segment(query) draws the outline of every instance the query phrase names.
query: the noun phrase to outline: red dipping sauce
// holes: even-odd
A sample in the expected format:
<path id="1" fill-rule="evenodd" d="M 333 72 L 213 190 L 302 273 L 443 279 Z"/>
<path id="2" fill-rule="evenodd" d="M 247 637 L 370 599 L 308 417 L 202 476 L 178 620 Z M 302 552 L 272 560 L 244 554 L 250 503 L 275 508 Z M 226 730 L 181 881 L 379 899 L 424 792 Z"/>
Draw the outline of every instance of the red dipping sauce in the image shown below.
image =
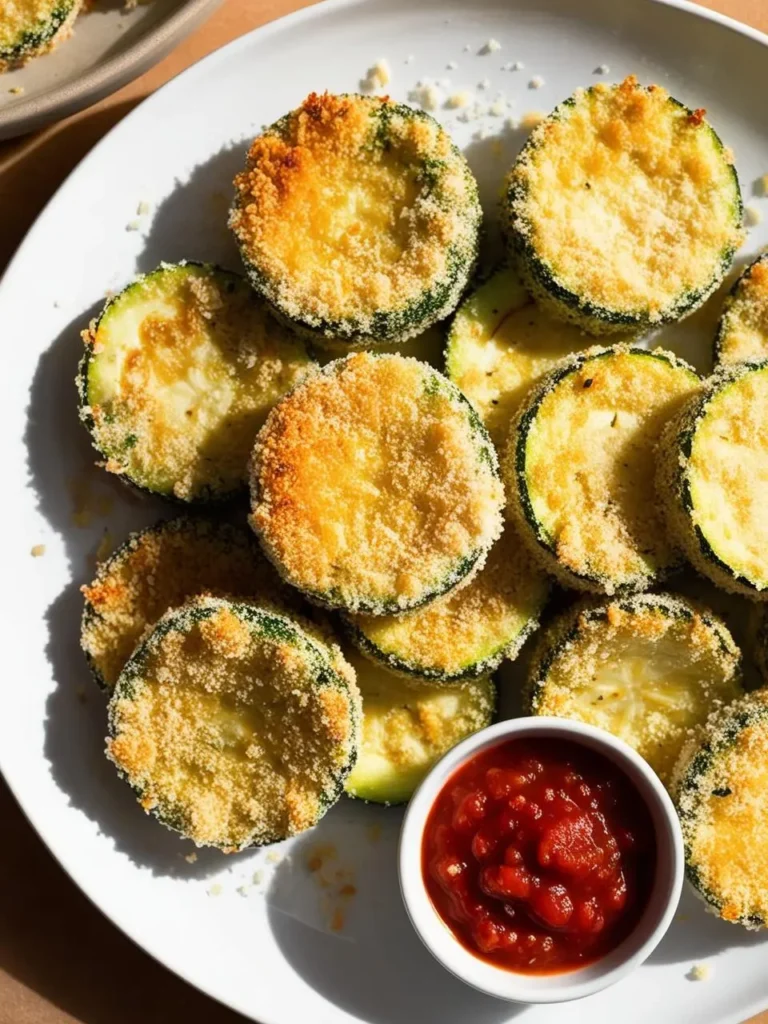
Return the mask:
<path id="1" fill-rule="evenodd" d="M 422 849 L 422 868 L 425 885 L 435 909 L 458 940 L 471 952 L 494 965 L 522 973 L 551 974 L 573 970 L 608 954 L 633 930 L 648 903 L 656 868 L 656 836 L 648 807 L 626 775 L 609 759 L 574 742 L 538 738 L 503 742 L 478 754 L 453 774 L 438 795 L 425 825 Z"/>

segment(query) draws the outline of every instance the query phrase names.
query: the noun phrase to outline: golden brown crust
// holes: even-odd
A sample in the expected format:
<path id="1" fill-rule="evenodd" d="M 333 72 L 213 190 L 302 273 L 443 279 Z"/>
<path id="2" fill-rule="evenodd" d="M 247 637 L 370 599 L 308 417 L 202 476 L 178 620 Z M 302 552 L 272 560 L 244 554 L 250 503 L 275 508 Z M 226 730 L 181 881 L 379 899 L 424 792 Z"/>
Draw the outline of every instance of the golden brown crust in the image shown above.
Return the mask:
<path id="1" fill-rule="evenodd" d="M 251 522 L 267 551 L 286 579 L 322 603 L 381 614 L 411 608 L 459 583 L 483 557 L 500 530 L 503 495 L 490 442 L 465 401 L 449 382 L 422 363 L 398 356 L 360 353 L 335 362 L 297 388 L 274 409 L 258 438 L 253 457 Z"/>
<path id="2" fill-rule="evenodd" d="M 737 281 L 727 299 L 719 325 L 716 343 L 716 359 L 723 364 L 743 361 L 749 359 L 762 359 L 768 357 L 768 254 L 764 253 L 747 267 Z"/>

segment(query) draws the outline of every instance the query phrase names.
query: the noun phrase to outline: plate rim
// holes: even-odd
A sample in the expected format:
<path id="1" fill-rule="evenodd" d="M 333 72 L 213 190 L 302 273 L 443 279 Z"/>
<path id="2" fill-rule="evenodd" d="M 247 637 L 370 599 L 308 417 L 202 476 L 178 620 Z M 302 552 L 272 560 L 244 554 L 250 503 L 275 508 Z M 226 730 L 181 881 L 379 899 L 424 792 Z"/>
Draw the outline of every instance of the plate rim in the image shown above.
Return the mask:
<path id="1" fill-rule="evenodd" d="M 74 80 L 68 82 L 27 100 L 20 100 L 0 111 L 0 140 L 8 140 L 35 130 L 54 120 L 61 120 L 95 103 L 118 90 L 157 63 L 179 42 L 189 34 L 221 5 L 224 0 L 185 0 L 173 13 L 141 39 Z"/>
<path id="2" fill-rule="evenodd" d="M 377 0 L 320 0 L 261 25 L 216 48 L 180 72 L 140 102 L 109 130 L 64 179 L 42 209 L 17 247 L 0 278 L 0 305 L 6 291 L 11 285 L 27 246 L 33 242 L 50 208 L 69 185 L 71 180 L 88 166 L 121 128 L 157 96 L 187 77 L 199 72 L 200 65 L 219 59 L 223 51 L 237 51 L 248 46 L 254 37 L 268 38 L 271 34 L 334 11 L 346 8 L 375 6 Z M 286 1024 L 273 1016 L 255 1018 L 251 1010 L 240 1004 L 239 1000 L 217 990 L 216 986 L 198 982 L 170 957 L 155 950 L 153 940 L 146 941 L 135 936 L 131 927 L 122 923 L 119 916 L 103 908 L 90 893 L 86 876 L 81 878 L 76 866 L 69 858 L 63 857 L 46 837 L 47 831 L 43 813 L 25 806 L 7 772 L 2 748 L 0 748 L 0 772 L 16 804 L 47 850 L 91 904 L 113 925 L 135 945 L 162 966 L 205 995 L 256 1024 Z M 694 0 L 636 0 L 637 3 L 679 10 L 701 20 L 709 21 L 749 39 L 768 49 L 768 34 L 727 15 L 702 6 Z M 744 1008 L 721 1017 L 717 1024 L 739 1024 L 768 1008 L 768 985 L 765 995 L 746 1004 Z M 179 14 L 190 8 L 201 18 L 206 7 L 216 8 L 223 0 L 188 0 Z M 2 137 L 2 122 L 0 118 L 0 137 Z"/>

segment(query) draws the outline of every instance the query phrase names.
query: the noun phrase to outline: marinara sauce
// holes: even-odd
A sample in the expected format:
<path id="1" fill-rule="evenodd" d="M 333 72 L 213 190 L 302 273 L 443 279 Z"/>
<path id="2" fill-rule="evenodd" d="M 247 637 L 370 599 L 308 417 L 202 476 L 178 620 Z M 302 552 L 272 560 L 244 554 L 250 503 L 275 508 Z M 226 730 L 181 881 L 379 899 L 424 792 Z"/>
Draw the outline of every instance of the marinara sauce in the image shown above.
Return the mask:
<path id="1" fill-rule="evenodd" d="M 649 810 L 628 777 L 607 758 L 573 742 L 539 738 L 504 742 L 478 754 L 451 776 L 437 797 L 424 829 L 421 864 L 426 888 L 439 915 L 461 943 L 479 957 L 498 966 L 524 973 L 560 973 L 596 960 L 617 946 L 633 930 L 648 902 L 656 867 L 655 833 Z"/>

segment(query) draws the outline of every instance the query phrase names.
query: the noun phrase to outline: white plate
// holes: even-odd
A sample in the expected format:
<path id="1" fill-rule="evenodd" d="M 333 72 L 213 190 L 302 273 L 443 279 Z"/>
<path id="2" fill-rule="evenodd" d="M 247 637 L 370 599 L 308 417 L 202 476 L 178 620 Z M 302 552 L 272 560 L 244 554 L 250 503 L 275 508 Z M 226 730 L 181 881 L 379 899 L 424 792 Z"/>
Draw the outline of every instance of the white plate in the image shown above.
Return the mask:
<path id="1" fill-rule="evenodd" d="M 735 152 L 746 198 L 768 213 L 768 201 L 751 197 L 752 182 L 768 170 L 768 57 L 762 37 L 686 5 L 669 6 L 646 0 L 474 0 L 390 0 L 350 0 L 309 9 L 239 40 L 186 72 L 138 108 L 95 149 L 57 194 L 23 244 L 0 289 L 4 352 L 0 425 L 3 502 L 2 567 L 3 680 L 0 690 L 0 764 L 15 794 L 41 836 L 78 884 L 115 923 L 158 959 L 208 993 L 265 1024 L 425 1024 L 503 1024 L 514 1019 L 605 1022 L 736 1022 L 768 1003 L 765 940 L 708 917 L 692 897 L 651 961 L 619 986 L 585 1001 L 555 1009 L 514 1008 L 466 989 L 433 961 L 410 929 L 397 892 L 394 844 L 401 813 L 343 802 L 312 833 L 294 842 L 277 864 L 261 851 L 229 858 L 203 851 L 191 865 L 181 855 L 192 850 L 142 813 L 103 757 L 104 709 L 78 650 L 79 584 L 91 575 L 93 553 L 106 525 L 118 540 L 128 528 L 152 521 L 161 506 L 128 495 L 94 468 L 85 433 L 77 424 L 73 378 L 81 344 L 77 335 L 108 290 L 121 286 L 137 270 L 183 256 L 238 263 L 224 220 L 231 178 L 242 159 L 243 141 L 314 90 L 353 90 L 369 65 L 384 55 L 392 66 L 391 94 L 402 99 L 420 76 L 449 77 L 456 88 L 490 79 L 490 102 L 498 89 L 515 99 L 517 113 L 550 108 L 607 63 L 611 81 L 629 72 L 664 84 L 683 101 L 708 108 L 713 123 Z M 470 141 L 479 124 L 460 125 L 457 135 L 480 176 L 489 210 L 503 172 L 523 138 L 500 118 L 485 119 L 499 136 Z M 357 895 L 349 900 L 344 928 L 337 937 L 328 930 L 327 893 L 305 867 L 306 854 L 321 842 L 336 844 L 341 872 L 354 873 Z M 707 367 L 712 311 L 682 329 L 680 345 Z M 89 489 L 102 507 L 87 527 L 74 524 L 72 488 Z M 701 961 L 713 966 L 711 981 L 695 984 L 685 978 L 690 966 Z M 139 231 L 127 230 L 142 200 L 155 204 Z M 258 869 L 264 880 L 244 898 L 237 891 Z M 491 36 L 502 42 L 501 51 L 480 57 L 478 51 Z M 745 253 L 767 240 L 762 226 L 751 233 Z M 526 63 L 522 71 L 500 70 L 515 59 Z M 31 559 L 30 548 L 42 542 L 46 556 Z M 540 90 L 527 88 L 535 74 L 545 79 Z M 737 603 L 727 599 L 735 620 L 742 616 Z"/>
<path id="2" fill-rule="evenodd" d="M 76 19 L 73 34 L 52 51 L 0 76 L 0 139 L 10 138 L 40 127 L 50 120 L 65 117 L 115 91 L 156 63 L 218 6 L 221 0 L 153 0 L 129 8 L 124 0 L 94 0 L 93 5 Z"/>

